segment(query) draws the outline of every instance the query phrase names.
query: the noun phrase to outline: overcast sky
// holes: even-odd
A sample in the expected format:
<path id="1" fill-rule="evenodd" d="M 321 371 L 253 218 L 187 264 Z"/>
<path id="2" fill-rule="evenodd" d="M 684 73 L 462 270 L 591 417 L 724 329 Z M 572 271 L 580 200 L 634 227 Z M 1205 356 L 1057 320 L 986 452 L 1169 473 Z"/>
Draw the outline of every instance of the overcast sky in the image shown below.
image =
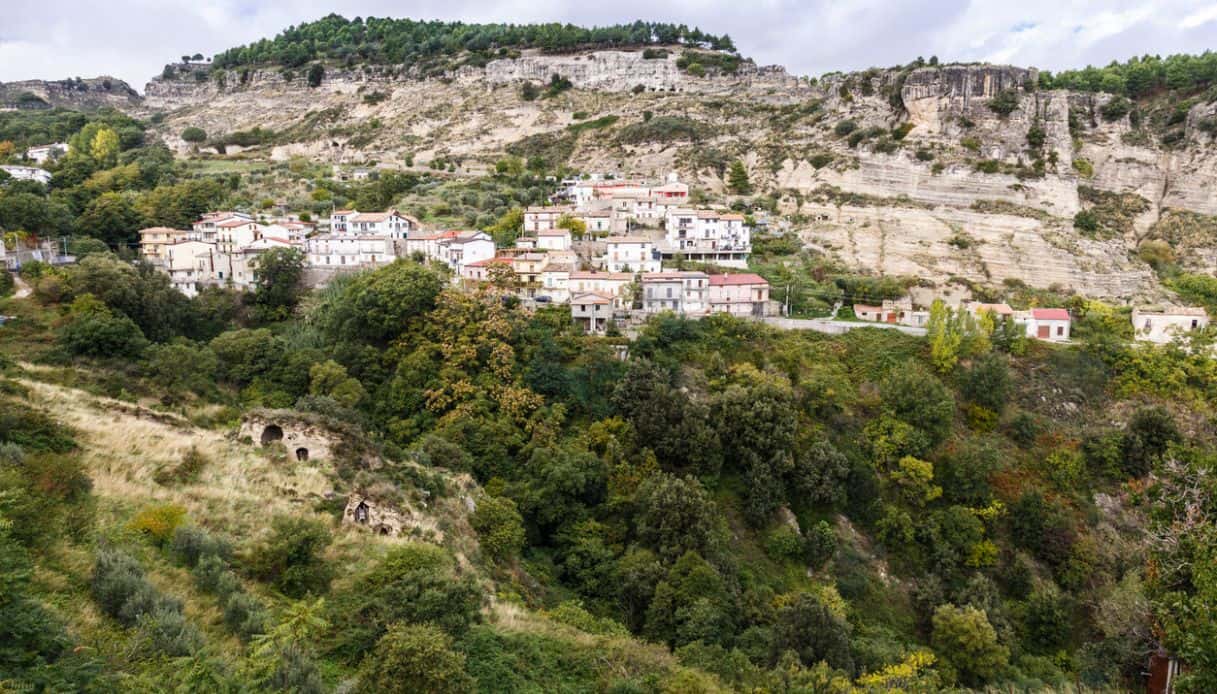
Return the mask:
<path id="1" fill-rule="evenodd" d="M 730 33 L 740 51 L 763 64 L 782 64 L 795 74 L 818 75 L 824 72 L 901 64 L 916 57 L 936 55 L 944 61 L 990 61 L 1056 70 L 1106 62 L 1146 53 L 1200 52 L 1217 44 L 1217 4 L 1212 0 L 1035 0 L 968 2 L 964 0 L 683 0 L 617 0 L 607 3 L 546 0 L 201 0 L 0 0 L 0 81 L 109 74 L 128 81 L 139 90 L 166 63 L 186 53 L 212 53 L 277 33 L 287 26 L 336 12 L 348 16 L 388 16 L 449 20 L 518 22 L 560 21 L 596 26 L 643 19 L 695 25 L 710 33 Z"/>

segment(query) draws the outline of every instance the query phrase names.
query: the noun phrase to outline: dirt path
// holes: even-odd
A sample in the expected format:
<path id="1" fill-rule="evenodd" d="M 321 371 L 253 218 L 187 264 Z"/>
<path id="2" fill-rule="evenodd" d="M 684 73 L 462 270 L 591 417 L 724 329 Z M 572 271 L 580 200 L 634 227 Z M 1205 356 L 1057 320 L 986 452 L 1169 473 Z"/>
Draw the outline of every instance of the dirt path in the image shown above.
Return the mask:
<path id="1" fill-rule="evenodd" d="M 15 282 L 15 298 L 24 298 L 29 296 L 32 292 L 30 287 L 19 275 L 15 274 L 13 275 Z"/>

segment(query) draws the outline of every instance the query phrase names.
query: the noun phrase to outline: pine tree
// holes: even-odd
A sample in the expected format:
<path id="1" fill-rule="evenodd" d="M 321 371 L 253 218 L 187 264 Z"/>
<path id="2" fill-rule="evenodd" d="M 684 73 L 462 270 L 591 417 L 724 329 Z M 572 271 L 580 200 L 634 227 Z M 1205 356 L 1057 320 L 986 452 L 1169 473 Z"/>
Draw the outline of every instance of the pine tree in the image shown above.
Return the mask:
<path id="1" fill-rule="evenodd" d="M 747 170 L 742 161 L 736 160 L 731 164 L 728 176 L 728 187 L 731 192 L 738 195 L 747 195 L 751 193 L 752 189 Z"/>

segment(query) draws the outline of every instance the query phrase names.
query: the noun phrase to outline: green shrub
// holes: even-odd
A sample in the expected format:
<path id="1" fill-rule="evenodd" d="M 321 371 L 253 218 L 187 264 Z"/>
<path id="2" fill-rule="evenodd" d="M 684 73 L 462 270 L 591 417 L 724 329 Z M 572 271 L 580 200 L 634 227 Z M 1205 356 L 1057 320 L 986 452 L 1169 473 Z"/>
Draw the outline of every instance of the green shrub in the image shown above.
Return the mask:
<path id="1" fill-rule="evenodd" d="M 933 152 L 927 149 L 921 148 L 916 151 L 915 156 L 917 160 L 925 162 L 926 161 L 930 161 L 934 159 L 934 155 Z"/>
<path id="2" fill-rule="evenodd" d="M 201 560 L 207 557 L 216 557 L 226 561 L 231 555 L 231 546 L 227 542 L 196 526 L 183 525 L 178 527 L 174 531 L 170 548 L 174 555 L 187 566 L 192 568 L 198 565 Z"/>
<path id="3" fill-rule="evenodd" d="M 244 640 L 248 641 L 257 635 L 266 633 L 271 622 L 269 613 L 257 598 L 243 592 L 235 592 L 230 594 L 224 603 L 223 614 L 223 620 L 228 629 Z"/>
<path id="4" fill-rule="evenodd" d="M 221 556 L 214 554 L 203 555 L 192 571 L 195 583 L 199 590 L 223 597 L 242 591 L 242 587 L 238 578 L 229 568 L 228 564 Z"/>
<path id="5" fill-rule="evenodd" d="M 470 519 L 471 525 L 478 534 L 482 549 L 493 560 L 500 561 L 518 556 L 525 543 L 523 521 L 514 502 L 510 498 L 483 495 Z"/>
<path id="6" fill-rule="evenodd" d="M 181 138 L 185 141 L 194 144 L 198 144 L 207 141 L 207 134 L 203 129 L 196 127 L 188 127 L 182 131 Z"/>
<path id="7" fill-rule="evenodd" d="M 1098 231 L 1100 225 L 1098 217 L 1094 211 L 1088 209 L 1086 210 L 1081 210 L 1075 214 L 1073 225 L 1075 228 L 1088 233 L 1094 233 Z"/>
<path id="8" fill-rule="evenodd" d="M 272 532 L 251 555 L 249 563 L 252 573 L 261 580 L 268 581 L 278 590 L 289 596 L 298 598 L 310 594 L 320 594 L 327 591 L 333 575 L 333 569 L 321 556 L 332 541 L 332 535 L 326 524 L 316 519 L 292 516 L 278 516 L 272 522 Z"/>
<path id="9" fill-rule="evenodd" d="M 98 553 L 95 562 L 91 586 L 93 598 L 103 613 L 117 618 L 124 605 L 146 584 L 143 569 L 134 558 L 122 551 L 102 548 Z"/>
<path id="10" fill-rule="evenodd" d="M 1092 178 L 1094 175 L 1094 169 L 1092 164 L 1087 159 L 1073 159 L 1072 166 L 1078 174 L 1085 178 Z"/>
<path id="11" fill-rule="evenodd" d="M 1008 116 L 1019 107 L 1019 96 L 1017 91 L 1013 89 L 1007 89 L 1000 92 L 990 99 L 988 103 L 989 108 L 1003 118 Z"/>
<path id="12" fill-rule="evenodd" d="M 998 160 L 989 159 L 987 160 L 982 160 L 976 163 L 975 167 L 978 172 L 989 174 L 999 173 L 1001 164 Z"/>
<path id="13" fill-rule="evenodd" d="M 840 137 L 844 137 L 855 131 L 858 127 L 855 121 L 848 119 L 839 122 L 834 128 L 834 133 Z"/>
<path id="14" fill-rule="evenodd" d="M 146 649 L 174 658 L 188 656 L 198 651 L 203 645 L 203 637 L 197 628 L 186 619 L 179 605 L 177 608 L 161 605 L 141 615 L 138 621 L 137 637 Z"/>
<path id="15" fill-rule="evenodd" d="M 377 643 L 374 650 L 368 653 L 360 668 L 360 682 L 366 691 L 406 694 L 410 692 L 433 692 L 437 694 L 461 694 L 475 690 L 474 681 L 465 671 L 465 656 L 452 649 L 451 637 L 431 625 L 410 625 L 394 624 Z"/>
<path id="16" fill-rule="evenodd" d="M 832 526 L 825 520 L 821 520 L 811 527 L 807 534 L 805 545 L 807 562 L 810 567 L 818 570 L 834 557 L 837 551 L 838 541 L 836 533 Z"/>
<path id="17" fill-rule="evenodd" d="M 892 139 L 898 141 L 902 141 L 911 131 L 916 126 L 910 122 L 906 122 L 892 129 L 891 134 Z"/>
<path id="18" fill-rule="evenodd" d="M 801 559 L 804 553 L 804 546 L 803 539 L 798 531 L 786 525 L 782 525 L 769 533 L 765 541 L 766 552 L 774 559 L 780 561 L 795 561 Z"/>
<path id="19" fill-rule="evenodd" d="M 973 152 L 980 152 L 981 143 L 979 139 L 975 137 L 968 136 L 961 139 L 960 144 L 966 149 Z"/>
<path id="20" fill-rule="evenodd" d="M 1133 103 L 1127 98 L 1122 96 L 1116 96 L 1101 107 L 1099 111 L 1104 120 L 1111 121 L 1119 120 L 1133 110 Z"/>

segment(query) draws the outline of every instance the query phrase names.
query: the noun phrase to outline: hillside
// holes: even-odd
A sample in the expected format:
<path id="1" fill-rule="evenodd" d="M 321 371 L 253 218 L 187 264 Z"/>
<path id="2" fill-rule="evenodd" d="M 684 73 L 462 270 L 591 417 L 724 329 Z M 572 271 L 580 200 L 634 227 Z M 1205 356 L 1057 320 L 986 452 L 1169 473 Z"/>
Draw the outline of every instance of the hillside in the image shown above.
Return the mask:
<path id="1" fill-rule="evenodd" d="M 728 163 L 742 159 L 756 191 L 770 198 L 805 243 L 855 267 L 891 275 L 917 276 L 941 285 L 950 280 L 994 286 L 1010 281 L 1118 300 L 1162 299 L 1158 277 L 1138 253 L 1146 239 L 1167 239 L 1182 267 L 1205 272 L 1217 267 L 1205 231 L 1217 213 L 1217 161 L 1210 152 L 1209 102 L 1179 97 L 1137 102 L 1102 92 L 1038 88 L 1042 76 L 1035 70 L 989 65 L 909 66 L 807 80 L 742 60 L 730 69 L 688 70 L 692 62 L 714 63 L 721 54 L 672 46 L 662 51 L 596 50 L 552 55 L 535 48 L 429 77 L 384 66 L 317 63 L 321 82 L 310 88 L 306 70 L 255 64 L 238 69 L 208 68 L 196 78 L 154 79 L 147 87 L 146 107 L 167 114 L 158 132 L 183 155 L 193 150 L 177 137 L 186 127 L 199 127 L 216 137 L 262 128 L 253 148 L 227 146 L 227 157 L 285 162 L 293 157 L 420 170 L 453 164 L 457 173 L 481 174 L 507 153 L 542 158 L 546 166 L 655 176 L 676 170 L 712 195 L 725 194 Z M 1166 126 L 1149 122 L 1151 109 L 1184 109 Z M 555 74 L 569 81 L 570 89 L 544 91 Z M 1093 210 L 1095 223 L 1075 226 L 1077 214 Z"/>
<path id="2" fill-rule="evenodd" d="M 84 79 L 77 78 L 54 81 L 32 80 L 0 83 L 0 109 L 34 110 L 55 108 L 76 109 L 95 109 L 107 107 L 122 109 L 135 109 L 142 103 L 141 95 L 124 81 L 107 76 Z"/>

